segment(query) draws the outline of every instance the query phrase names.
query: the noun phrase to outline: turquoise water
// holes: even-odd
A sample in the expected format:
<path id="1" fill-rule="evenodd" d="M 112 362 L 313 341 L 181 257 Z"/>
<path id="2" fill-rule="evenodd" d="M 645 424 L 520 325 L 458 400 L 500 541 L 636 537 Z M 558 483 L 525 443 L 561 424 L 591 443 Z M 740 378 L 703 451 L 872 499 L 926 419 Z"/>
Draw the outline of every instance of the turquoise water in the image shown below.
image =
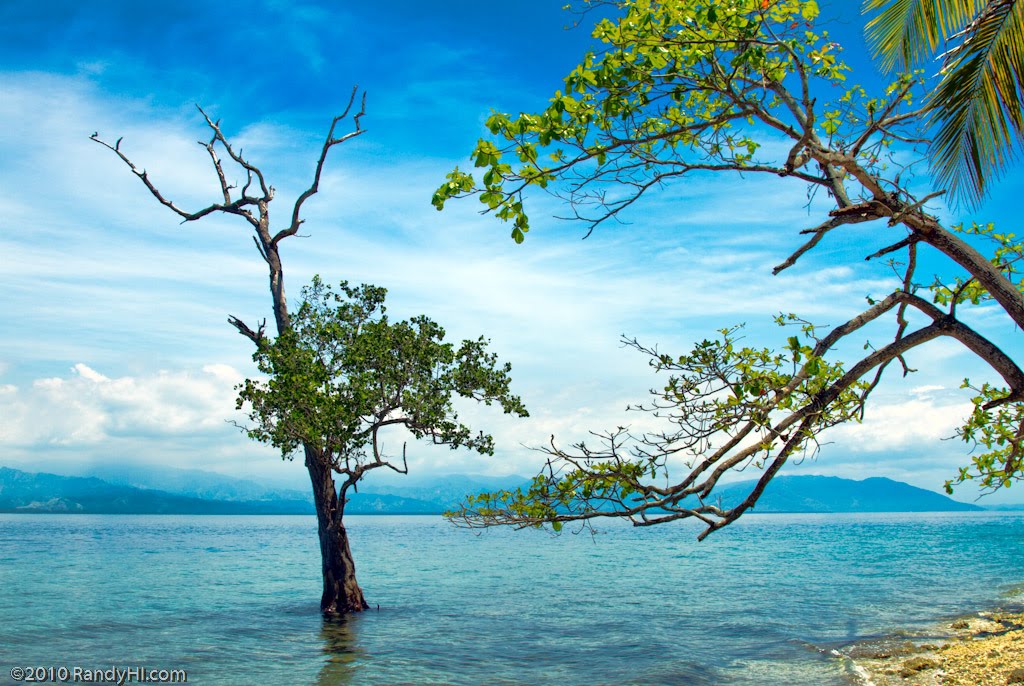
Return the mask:
<path id="1" fill-rule="evenodd" d="M 612 522 L 596 536 L 491 529 L 481 535 L 453 528 L 438 517 L 390 516 L 348 518 L 361 583 L 374 610 L 341 623 L 325 624 L 318 613 L 319 568 L 314 517 L 0 515 L 0 684 L 13 666 L 142 666 L 155 669 L 186 669 L 192 684 L 475 684 L 827 686 L 855 683 L 850 665 L 830 654 L 834 647 L 1014 600 L 1007 596 L 1024 578 L 1024 515 L 971 513 L 914 515 L 753 515 L 697 544 L 696 528 L 684 524 L 638 529 Z"/>

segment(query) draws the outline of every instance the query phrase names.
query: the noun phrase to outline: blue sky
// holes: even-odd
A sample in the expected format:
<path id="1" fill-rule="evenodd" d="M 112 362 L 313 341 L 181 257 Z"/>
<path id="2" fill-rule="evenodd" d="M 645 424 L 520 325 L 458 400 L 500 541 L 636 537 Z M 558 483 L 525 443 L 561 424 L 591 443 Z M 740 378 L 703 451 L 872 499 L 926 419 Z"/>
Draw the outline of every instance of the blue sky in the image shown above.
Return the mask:
<path id="1" fill-rule="evenodd" d="M 582 241 L 583 227 L 550 218 L 560 209 L 549 197 L 536 197 L 528 241 L 516 247 L 504 226 L 477 214 L 475 202 L 454 203 L 441 215 L 429 205 L 430 194 L 455 164 L 465 165 L 491 108 L 514 111 L 541 109 L 590 42 L 588 28 L 564 30 L 573 19 L 557 1 L 530 0 L 503 7 L 468 1 L 439 3 L 220 2 L 138 3 L 106 0 L 90 3 L 47 1 L 0 4 L 0 307 L 6 315 L 0 326 L 0 464 L 34 470 L 76 471 L 95 461 L 132 460 L 302 483 L 303 471 L 234 429 L 234 384 L 253 372 L 250 344 L 225 323 L 229 313 L 252 323 L 270 314 L 265 272 L 243 223 L 219 217 L 181 226 L 108 151 L 88 140 L 94 130 L 109 140 L 124 136 L 124 148 L 179 205 L 198 209 L 215 198 L 215 180 L 197 140 L 207 136 L 194 104 L 201 103 L 278 189 L 277 215 L 282 221 L 294 196 L 307 186 L 323 134 L 355 83 L 367 91 L 366 135 L 331 152 L 319 195 L 306 204 L 305 238 L 288 240 L 282 250 L 291 295 L 314 275 L 384 285 L 395 317 L 429 314 L 457 338 L 487 335 L 502 358 L 512 361 L 515 386 L 533 416 L 520 421 L 468 407 L 467 416 L 498 439 L 496 457 L 410 446 L 410 463 L 417 473 L 534 473 L 541 458 L 527 448 L 555 435 L 564 443 L 627 422 L 640 429 L 650 421 L 622 410 L 658 385 L 641 356 L 619 346 L 620 333 L 677 353 L 724 326 L 745 322 L 751 343 L 768 344 L 785 339 L 770 323 L 772 314 L 790 310 L 821 323 L 838 323 L 861 308 L 865 295 L 892 289 L 891 274 L 862 257 L 884 244 L 871 227 L 835 232 L 797 268 L 773 278 L 770 270 L 800 243 L 799 230 L 818 224 L 828 207 L 807 203 L 801 185 L 776 179 L 695 178 L 673 185 L 632 212 L 629 226 L 608 226 Z M 940 342 L 916 353 L 910 362 L 922 371 L 904 380 L 894 376 L 877 392 L 865 424 L 833 430 L 819 459 L 790 466 L 790 473 L 817 473 L 859 478 L 880 474 L 935 490 L 968 458 L 964 444 L 949 438 L 967 406 L 960 380 L 990 378 L 967 353 Z M 859 83 L 878 83 L 864 52 L 860 19 L 853 2 L 822 5 Z M 1005 177 L 976 216 L 1011 229 L 1021 168 Z M 973 316 L 978 327 L 1019 355 L 1018 333 L 985 308 Z M 1024 494 L 1013 490 L 988 502 L 1024 502 Z M 972 501 L 975 491 L 962 487 L 959 498 Z M 970 218 L 935 206 L 946 218 Z"/>

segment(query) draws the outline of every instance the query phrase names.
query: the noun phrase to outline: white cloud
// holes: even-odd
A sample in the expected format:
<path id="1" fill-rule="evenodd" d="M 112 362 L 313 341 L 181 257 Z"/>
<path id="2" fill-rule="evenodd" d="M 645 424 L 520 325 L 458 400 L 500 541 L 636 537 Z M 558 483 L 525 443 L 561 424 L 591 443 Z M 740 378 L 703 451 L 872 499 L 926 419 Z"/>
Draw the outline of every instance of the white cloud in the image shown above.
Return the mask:
<path id="1" fill-rule="evenodd" d="M 918 395 L 912 399 L 903 402 L 882 404 L 876 402 L 868 405 L 864 422 L 859 424 L 853 423 L 836 427 L 828 432 L 827 439 L 841 444 L 849 450 L 855 452 L 879 452 L 915 448 L 925 452 L 940 449 L 940 441 L 954 435 L 956 429 L 971 410 L 971 404 L 962 400 L 958 402 L 938 401 L 928 396 Z"/>
<path id="2" fill-rule="evenodd" d="M 223 365 L 208 366 L 199 371 L 161 371 L 140 377 L 126 376 L 110 378 L 82 363 L 77 363 L 69 376 L 36 380 L 28 389 L 7 384 L 0 393 L 0 412 L 7 418 L 0 430 L 0 444 L 8 448 L 43 450 L 50 446 L 75 448 L 105 446 L 116 452 L 119 442 L 127 440 L 133 444 L 140 441 L 156 445 L 172 440 L 229 440 L 233 431 L 226 431 L 226 420 L 234 418 L 234 386 L 243 378 L 237 371 Z"/>
<path id="3" fill-rule="evenodd" d="M 99 373 L 82 363 L 77 363 L 73 368 L 76 373 L 83 378 L 96 383 L 109 382 L 109 378 Z"/>
<path id="4" fill-rule="evenodd" d="M 313 273 L 388 286 L 390 311 L 396 318 L 426 313 L 444 326 L 452 339 L 487 335 L 502 358 L 512 360 L 514 385 L 534 417 L 518 421 L 487 408 L 466 410 L 472 425 L 495 432 L 500 458 L 409 445 L 415 470 L 534 473 L 543 457 L 520 446 L 544 445 L 552 433 L 561 445 L 623 424 L 649 429 L 649 417 L 622 410 L 663 382 L 651 374 L 643 357 L 618 345 L 623 332 L 677 355 L 722 327 L 746 321 L 749 345 L 771 345 L 790 335 L 769 325 L 771 314 L 792 311 L 824 324 L 841 321 L 864 306 L 864 295 L 885 293 L 894 283 L 880 266 L 863 264 L 867 231 L 833 233 L 795 267 L 774 278 L 770 271 L 805 240 L 798 232 L 824 217 L 796 185 L 772 178 L 733 184 L 723 178 L 695 178 L 649 199 L 630 227 L 604 226 L 583 242 L 581 226 L 549 219 L 561 209 L 547 196 L 532 197 L 533 228 L 524 246 L 513 245 L 506 226 L 478 214 L 475 200 L 455 202 L 441 215 L 429 205 L 430 193 L 454 163 L 427 157 L 389 157 L 361 142 L 329 158 L 319 195 L 306 204 L 304 238 L 284 243 L 288 291 L 294 298 Z M 0 146 L 8 154 L 0 171 L 0 223 L 0 248 L 6 257 L 0 276 L 0 305 L 7 315 L 0 329 L 0 371 L 8 385 L 0 386 L 0 444 L 15 457 L 69 449 L 83 456 L 110 454 L 237 473 L 255 468 L 272 472 L 279 466 L 272 450 L 255 446 L 223 420 L 234 416 L 234 384 L 250 371 L 251 346 L 224 322 L 230 312 L 253 324 L 269 314 L 266 274 L 243 223 L 220 217 L 181 226 L 109 152 L 87 139 L 95 128 L 112 140 L 123 134 L 125 148 L 182 207 L 209 204 L 216 184 L 198 139 L 206 133 L 192 105 L 160 110 L 141 99 L 114 98 L 81 79 L 5 73 L 5 98 L 0 101 Z M 968 357 L 957 343 L 937 343 L 913 354 L 912 365 L 954 374 L 956 378 L 924 379 L 913 389 L 879 396 L 864 425 L 836 428 L 827 438 L 856 454 L 936 445 L 962 420 L 964 402 L 944 396 L 942 384 L 960 382 Z M 326 119 L 309 131 L 279 121 L 224 122 L 277 189 L 276 217 L 286 218 L 291 199 L 308 184 Z M 979 324 L 992 314 L 982 307 Z"/>

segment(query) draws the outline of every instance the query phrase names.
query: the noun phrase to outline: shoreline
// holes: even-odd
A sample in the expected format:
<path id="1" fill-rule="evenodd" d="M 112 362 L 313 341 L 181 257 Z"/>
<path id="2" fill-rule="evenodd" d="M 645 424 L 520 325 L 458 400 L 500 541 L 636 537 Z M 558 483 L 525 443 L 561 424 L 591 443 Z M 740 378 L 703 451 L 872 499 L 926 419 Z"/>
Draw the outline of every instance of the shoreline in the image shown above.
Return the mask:
<path id="1" fill-rule="evenodd" d="M 1024 612 L 992 610 L 973 614 L 937 624 L 934 631 L 927 634 L 899 635 L 851 644 L 836 652 L 852 664 L 863 686 L 1003 686 L 1024 685 Z"/>

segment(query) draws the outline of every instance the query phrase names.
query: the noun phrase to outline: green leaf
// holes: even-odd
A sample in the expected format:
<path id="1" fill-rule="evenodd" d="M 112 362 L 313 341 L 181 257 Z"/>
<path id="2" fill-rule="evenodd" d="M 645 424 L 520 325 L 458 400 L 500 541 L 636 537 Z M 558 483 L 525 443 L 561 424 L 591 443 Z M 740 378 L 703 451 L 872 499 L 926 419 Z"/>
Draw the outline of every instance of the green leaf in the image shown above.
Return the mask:
<path id="1" fill-rule="evenodd" d="M 500 192 L 488 191 L 480 195 L 480 202 L 487 205 L 491 209 L 496 209 L 501 203 L 503 198 Z"/>

